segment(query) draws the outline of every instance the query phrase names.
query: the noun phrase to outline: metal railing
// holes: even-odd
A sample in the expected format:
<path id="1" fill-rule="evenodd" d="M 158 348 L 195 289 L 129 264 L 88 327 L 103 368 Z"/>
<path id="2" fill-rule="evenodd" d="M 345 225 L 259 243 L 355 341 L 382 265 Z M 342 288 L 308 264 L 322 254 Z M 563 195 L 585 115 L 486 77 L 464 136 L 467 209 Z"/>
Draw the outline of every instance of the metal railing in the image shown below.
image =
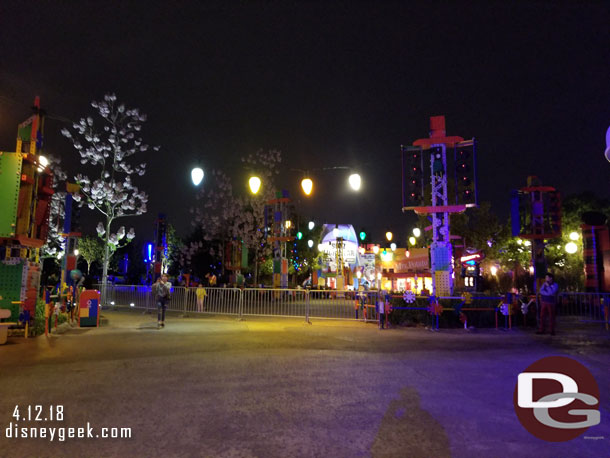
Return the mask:
<path id="1" fill-rule="evenodd" d="M 349 291 L 292 289 L 252 288 L 241 289 L 237 288 L 205 288 L 206 292 L 202 308 L 197 305 L 196 288 L 171 287 L 171 298 L 167 305 L 167 310 L 181 312 L 185 314 L 194 313 L 225 314 L 243 316 L 278 316 L 312 318 L 321 318 L 351 320 L 377 320 L 375 306 L 378 295 L 378 291 L 368 291 L 360 293 Z M 128 307 L 140 309 L 152 310 L 156 308 L 150 286 L 128 285 L 116 285 L 108 284 L 105 293 L 105 306 Z M 103 285 L 97 285 L 101 290 Z"/>
<path id="2" fill-rule="evenodd" d="M 575 317 L 584 323 L 604 323 L 609 324 L 610 293 L 587 293 L 567 292 L 559 294 L 559 298 L 557 306 L 557 315 L 567 317 Z"/>
<path id="3" fill-rule="evenodd" d="M 172 287 L 167 310 L 191 314 L 205 313 L 244 316 L 274 316 L 301 317 L 308 321 L 312 318 L 372 321 L 378 320 L 376 304 L 381 299 L 379 291 L 351 291 L 259 288 L 206 288 L 206 295 L 201 308 L 197 304 L 196 288 Z M 446 325 L 457 324 L 461 321 L 466 325 L 472 323 L 480 326 L 511 327 L 511 323 L 515 325 L 525 323 L 525 318 L 517 310 L 504 317 L 498 310 L 502 297 L 473 296 L 470 304 L 465 304 L 462 297 L 438 297 L 442 309 L 439 314 L 431 311 L 429 297 L 418 296 L 413 303 L 400 302 L 399 306 L 394 305 L 392 310 L 409 310 L 421 314 L 420 320 L 439 327 L 439 317 L 445 316 Z M 605 323 L 607 328 L 610 323 L 609 319 L 610 293 L 560 293 L 556 315 L 563 317 L 573 317 L 584 323 Z M 154 311 L 156 308 L 150 286 L 108 284 L 105 292 L 106 306 L 129 307 Z M 403 296 L 393 295 L 394 300 Z M 455 317 L 450 316 L 451 311 L 455 313 Z"/>

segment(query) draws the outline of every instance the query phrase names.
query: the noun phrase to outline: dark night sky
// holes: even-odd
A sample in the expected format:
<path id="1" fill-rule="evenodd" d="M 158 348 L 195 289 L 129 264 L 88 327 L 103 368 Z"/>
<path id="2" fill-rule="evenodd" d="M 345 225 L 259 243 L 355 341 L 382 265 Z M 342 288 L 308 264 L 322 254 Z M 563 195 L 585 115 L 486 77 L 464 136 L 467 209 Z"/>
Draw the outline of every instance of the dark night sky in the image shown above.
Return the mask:
<path id="1" fill-rule="evenodd" d="M 53 115 L 75 119 L 90 112 L 89 102 L 110 92 L 149 115 L 143 133 L 145 141 L 163 148 L 146 159 L 150 168 L 139 184 L 150 193 L 149 214 L 124 222 L 150 238 L 155 214 L 163 211 L 184 235 L 189 230 L 188 208 L 192 200 L 191 165 L 199 156 L 206 168 L 238 168 L 238 157 L 259 148 L 281 150 L 285 159 L 283 180 L 296 195 L 299 176 L 287 169 L 346 165 L 360 168 L 365 189 L 358 196 L 344 192 L 344 176 L 337 171 L 318 176 L 317 196 L 301 207 L 304 214 L 328 222 L 363 224 L 379 238 L 388 226 L 402 239 L 416 218 L 400 211 L 400 146 L 428 135 L 429 116 L 445 114 L 448 134 L 479 139 L 480 199 L 490 201 L 501 219 L 508 216 L 510 190 L 523 185 L 528 174 L 536 174 L 565 195 L 589 190 L 610 198 L 610 164 L 604 159 L 605 133 L 610 121 L 610 8 L 606 2 L 321 2 L 95 2 L 1 2 L 0 6 L 0 149 L 13 151 L 17 123 L 27 118 L 34 95 L 40 95 L 44 107 Z M 76 169 L 77 154 L 58 133 L 62 123 L 50 119 L 46 126 L 47 150 L 62 157 L 67 168 Z M 92 223 L 99 218 L 89 212 Z"/>

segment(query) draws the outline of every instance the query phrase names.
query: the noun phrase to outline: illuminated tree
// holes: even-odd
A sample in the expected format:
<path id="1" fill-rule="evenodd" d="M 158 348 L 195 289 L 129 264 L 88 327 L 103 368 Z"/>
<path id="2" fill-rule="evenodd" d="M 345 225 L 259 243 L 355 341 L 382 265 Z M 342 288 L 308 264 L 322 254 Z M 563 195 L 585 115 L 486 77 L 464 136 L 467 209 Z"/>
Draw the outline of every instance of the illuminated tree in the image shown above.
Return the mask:
<path id="1" fill-rule="evenodd" d="M 46 242 L 41 248 L 41 258 L 53 258 L 57 263 L 57 256 L 63 248 L 63 240 L 59 228 L 63 226 L 65 199 L 65 188 L 62 189 L 60 185 L 66 180 L 67 176 L 66 172 L 61 168 L 60 164 L 61 160 L 49 154 L 48 158 L 49 162 L 49 167 L 53 173 L 53 187 L 54 193 L 50 201 L 49 214 L 49 228 Z"/>
<path id="2" fill-rule="evenodd" d="M 91 264 L 96 261 L 103 261 L 104 253 L 104 244 L 99 238 L 86 236 L 79 240 L 78 245 L 79 253 L 82 258 L 86 261 L 87 265 L 87 275 L 90 271 Z"/>
<path id="3" fill-rule="evenodd" d="M 193 225 L 201 230 L 204 241 L 210 242 L 210 254 L 215 255 L 219 250 L 224 269 L 224 248 L 227 243 L 233 241 L 244 244 L 254 255 L 254 281 L 257 282 L 258 267 L 261 257 L 269 253 L 270 248 L 266 240 L 264 213 L 266 203 L 275 196 L 276 188 L 273 178 L 279 173 L 278 167 L 281 162 L 281 152 L 274 150 L 266 151 L 260 150 L 241 159 L 247 171 L 257 175 L 261 180 L 263 188 L 256 194 L 247 193 L 245 186 L 234 188 L 231 178 L 223 172 L 216 170 L 210 173 L 210 179 L 197 195 L 198 205 L 190 210 L 193 215 Z M 203 241 L 194 241 L 182 251 L 185 264 L 189 263 L 195 252 L 203 247 Z"/>
<path id="4" fill-rule="evenodd" d="M 132 177 L 145 175 L 146 163 L 142 162 L 136 163 L 134 156 L 138 153 L 145 153 L 150 147 L 142 141 L 139 133 L 147 117 L 136 108 L 129 109 L 123 104 L 118 104 L 115 94 L 107 94 L 103 101 L 90 103 L 101 119 L 96 126 L 93 118 L 89 116 L 72 125 L 72 129 L 62 129 L 62 134 L 69 139 L 81 158 L 80 162 L 96 171 L 93 179 L 84 174 L 78 174 L 75 178 L 81 186 L 81 192 L 88 207 L 102 214 L 105 221 L 98 224 L 97 232 L 104 242 L 104 251 L 102 284 L 106 284 L 110 256 L 118 248 L 123 237 L 128 242 L 136 236 L 132 228 L 127 234 L 123 225 L 115 234 L 111 232 L 113 223 L 116 219 L 128 216 L 140 215 L 146 212 L 147 194 L 136 187 Z"/>

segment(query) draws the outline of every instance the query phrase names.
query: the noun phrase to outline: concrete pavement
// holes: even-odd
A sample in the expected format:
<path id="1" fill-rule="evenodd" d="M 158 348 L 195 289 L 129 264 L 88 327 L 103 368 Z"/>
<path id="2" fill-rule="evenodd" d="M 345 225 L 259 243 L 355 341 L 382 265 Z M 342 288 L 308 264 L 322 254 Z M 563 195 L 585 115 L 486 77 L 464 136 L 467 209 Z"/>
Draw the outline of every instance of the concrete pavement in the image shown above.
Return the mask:
<path id="1" fill-rule="evenodd" d="M 563 456 L 610 456 L 610 412 L 607 391 L 610 386 L 610 345 L 607 336 L 571 335 L 552 338 L 519 332 L 483 331 L 472 333 L 456 330 L 434 333 L 419 329 L 394 329 L 380 332 L 373 324 L 315 320 L 311 326 L 294 319 L 250 318 L 241 322 L 229 317 L 212 316 L 185 318 L 170 315 L 163 330 L 156 329 L 155 317 L 132 311 L 104 311 L 108 324 L 100 329 L 68 329 L 64 334 L 32 339 L 12 338 L 0 350 L 0 456 L 256 456 L 260 457 L 301 456 L 347 457 L 368 456 L 424 457 Z M 548 443 L 531 436 L 518 421 L 511 401 L 518 373 L 541 357 L 564 354 L 575 358 L 589 368 L 600 386 L 602 423 L 590 429 L 586 435 L 605 439 L 592 440 L 581 437 L 567 443 Z M 128 439 L 102 439 L 12 439 L 4 437 L 16 404 L 24 408 L 38 404 L 47 410 L 52 406 L 63 405 L 65 421 L 19 422 L 19 426 L 69 427 L 90 423 L 97 433 L 101 427 L 130 427 L 133 435 Z"/>

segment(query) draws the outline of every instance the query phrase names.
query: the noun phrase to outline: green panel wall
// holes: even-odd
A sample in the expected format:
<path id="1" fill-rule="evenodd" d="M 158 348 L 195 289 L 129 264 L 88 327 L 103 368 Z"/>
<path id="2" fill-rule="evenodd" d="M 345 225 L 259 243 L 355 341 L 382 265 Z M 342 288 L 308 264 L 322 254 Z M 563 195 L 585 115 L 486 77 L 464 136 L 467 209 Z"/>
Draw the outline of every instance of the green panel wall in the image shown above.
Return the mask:
<path id="1" fill-rule="evenodd" d="M 22 166 L 22 159 L 20 154 L 14 153 L 0 152 L 0 237 L 10 237 L 14 235 L 16 221 L 20 181 Z"/>
<path id="2" fill-rule="evenodd" d="M 12 302 L 19 302 L 21 299 L 21 294 L 23 279 L 24 261 L 19 261 L 15 263 L 0 262 L 0 298 L 0 308 L 11 310 L 11 316 L 8 321 L 17 321 L 20 313 L 20 304 L 12 304 Z"/>

